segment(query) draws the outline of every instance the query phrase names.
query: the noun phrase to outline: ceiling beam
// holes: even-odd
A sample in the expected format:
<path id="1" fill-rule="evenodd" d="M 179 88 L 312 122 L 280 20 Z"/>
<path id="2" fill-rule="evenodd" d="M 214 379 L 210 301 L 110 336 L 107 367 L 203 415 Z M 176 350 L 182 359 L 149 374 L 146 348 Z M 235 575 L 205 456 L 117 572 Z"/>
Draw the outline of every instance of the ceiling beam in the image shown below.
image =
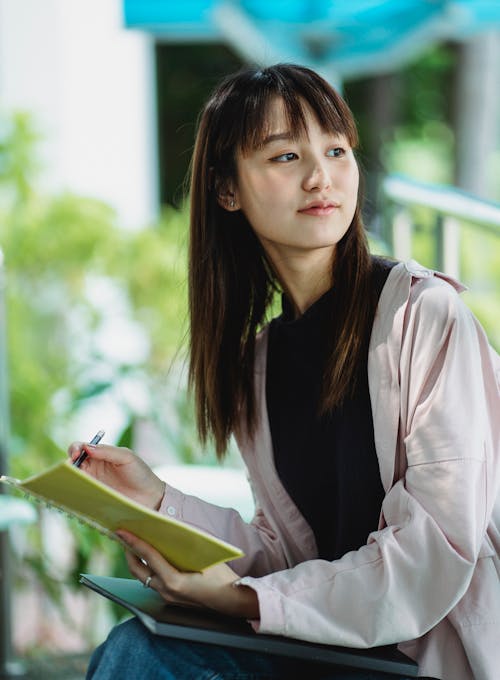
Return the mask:
<path id="1" fill-rule="evenodd" d="M 291 41 L 290 31 L 284 27 L 270 24 L 262 25 L 254 21 L 240 6 L 226 0 L 213 7 L 212 19 L 220 31 L 223 38 L 245 62 L 265 66 L 282 62 L 300 64 L 311 68 L 323 75 L 330 83 L 339 88 L 341 83 L 339 76 L 332 66 L 313 58 L 298 37 Z"/>

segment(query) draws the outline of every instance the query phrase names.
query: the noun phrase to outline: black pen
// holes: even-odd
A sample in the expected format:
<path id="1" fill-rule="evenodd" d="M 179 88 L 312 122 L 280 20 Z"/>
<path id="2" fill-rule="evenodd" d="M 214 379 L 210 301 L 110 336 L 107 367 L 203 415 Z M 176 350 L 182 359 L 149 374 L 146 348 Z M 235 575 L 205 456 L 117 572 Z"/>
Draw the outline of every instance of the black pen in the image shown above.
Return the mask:
<path id="1" fill-rule="evenodd" d="M 103 430 L 99 430 L 89 443 L 89 445 L 95 445 L 99 443 L 105 433 Z M 82 451 L 79 456 L 75 461 L 73 465 L 79 468 L 83 462 L 87 457 L 88 455 L 86 451 Z"/>

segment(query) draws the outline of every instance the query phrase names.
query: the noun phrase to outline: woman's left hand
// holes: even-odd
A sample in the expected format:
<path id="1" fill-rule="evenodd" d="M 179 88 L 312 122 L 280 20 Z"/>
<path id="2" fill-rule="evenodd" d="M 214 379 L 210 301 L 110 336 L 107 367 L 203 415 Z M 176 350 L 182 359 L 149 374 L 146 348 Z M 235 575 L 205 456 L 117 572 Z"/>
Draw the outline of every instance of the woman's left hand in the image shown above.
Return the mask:
<path id="1" fill-rule="evenodd" d="M 231 616 L 252 619 L 259 619 L 259 606 L 256 592 L 249 587 L 234 585 L 240 577 L 226 564 L 220 564 L 207 568 L 202 573 L 180 572 L 168 562 L 152 546 L 130 533 L 122 530 L 116 532 L 130 547 L 134 552 L 127 551 L 126 556 L 131 574 L 144 584 L 150 575 L 149 586 L 158 592 L 168 603 L 206 607 Z"/>

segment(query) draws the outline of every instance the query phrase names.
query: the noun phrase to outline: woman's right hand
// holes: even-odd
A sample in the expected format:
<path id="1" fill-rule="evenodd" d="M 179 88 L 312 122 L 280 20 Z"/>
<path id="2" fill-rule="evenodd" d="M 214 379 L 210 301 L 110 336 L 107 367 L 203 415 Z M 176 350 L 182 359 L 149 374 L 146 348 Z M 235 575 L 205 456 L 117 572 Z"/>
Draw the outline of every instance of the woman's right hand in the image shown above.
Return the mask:
<path id="1" fill-rule="evenodd" d="M 73 442 L 68 449 L 68 453 L 73 463 L 84 450 L 87 454 L 87 458 L 81 463 L 81 469 L 108 486 L 136 501 L 155 510 L 159 508 L 165 489 L 165 483 L 157 477 L 148 465 L 128 448 L 105 445 L 92 446 L 82 442 Z"/>

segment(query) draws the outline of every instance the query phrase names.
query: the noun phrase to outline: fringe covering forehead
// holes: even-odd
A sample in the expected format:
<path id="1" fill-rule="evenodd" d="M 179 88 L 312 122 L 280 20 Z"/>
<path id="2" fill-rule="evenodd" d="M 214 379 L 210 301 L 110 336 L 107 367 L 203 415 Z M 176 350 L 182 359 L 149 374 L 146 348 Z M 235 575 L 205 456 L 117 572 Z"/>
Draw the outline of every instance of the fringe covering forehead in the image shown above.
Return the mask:
<path id="1" fill-rule="evenodd" d="M 215 165 L 226 164 L 228 153 L 234 158 L 237 151 L 244 153 L 261 147 L 266 136 L 271 132 L 270 128 L 269 111 L 276 98 L 282 99 L 287 127 L 293 138 L 298 138 L 307 132 L 305 112 L 307 107 L 312 111 L 322 129 L 326 132 L 345 137 L 352 148 L 356 148 L 358 143 L 357 129 L 352 115 L 347 105 L 340 95 L 324 80 L 313 72 L 303 68 L 278 65 L 269 69 L 243 71 L 240 77 L 234 77 L 222 84 L 208 105 L 215 108 L 215 117 L 224 120 L 224 133 L 217 124 L 218 133 L 213 149 L 215 158 L 211 159 Z"/>

